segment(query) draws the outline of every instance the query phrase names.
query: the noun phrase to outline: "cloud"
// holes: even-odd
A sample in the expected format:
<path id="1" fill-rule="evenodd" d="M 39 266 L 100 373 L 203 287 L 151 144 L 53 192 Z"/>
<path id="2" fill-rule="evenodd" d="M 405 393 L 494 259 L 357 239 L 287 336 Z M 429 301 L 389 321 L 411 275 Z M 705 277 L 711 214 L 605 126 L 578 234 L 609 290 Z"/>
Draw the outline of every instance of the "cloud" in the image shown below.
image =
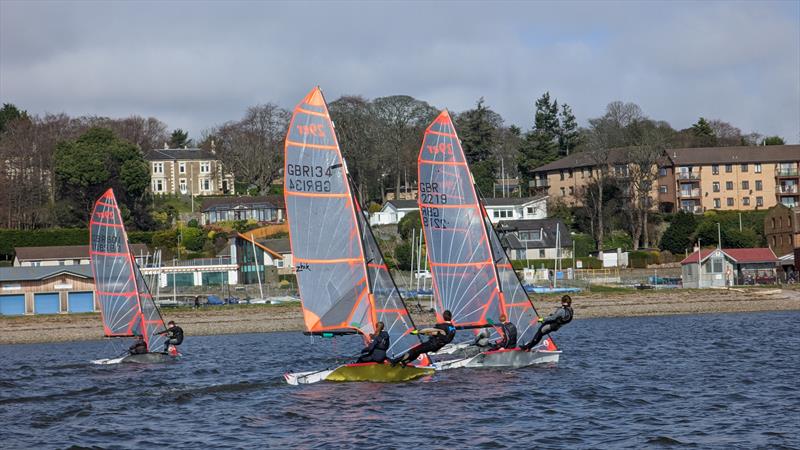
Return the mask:
<path id="1" fill-rule="evenodd" d="M 792 2 L 633 3 L 629 2 L 524 3 L 516 2 L 473 3 L 273 2 L 26 2 L 0 1 L 0 98 L 35 113 L 66 111 L 72 115 L 91 114 L 122 116 L 133 114 L 159 117 L 171 127 L 188 129 L 194 137 L 207 127 L 240 117 L 249 105 L 271 101 L 291 108 L 313 85 L 321 84 L 329 101 L 345 94 L 360 94 L 370 98 L 404 93 L 456 111 L 471 107 L 481 96 L 510 123 L 530 128 L 534 100 L 546 91 L 572 106 L 581 124 L 601 114 L 610 100 L 636 101 L 650 117 L 666 120 L 677 128 L 685 128 L 702 116 L 728 121 L 744 130 L 781 135 L 789 142 L 800 142 L 800 3 Z"/>

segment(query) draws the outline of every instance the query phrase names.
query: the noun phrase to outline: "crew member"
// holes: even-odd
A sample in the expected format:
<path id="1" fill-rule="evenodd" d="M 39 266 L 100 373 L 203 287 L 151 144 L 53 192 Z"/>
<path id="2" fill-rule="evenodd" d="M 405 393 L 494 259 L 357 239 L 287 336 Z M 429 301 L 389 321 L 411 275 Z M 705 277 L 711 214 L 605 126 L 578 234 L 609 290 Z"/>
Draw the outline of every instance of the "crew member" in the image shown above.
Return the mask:
<path id="1" fill-rule="evenodd" d="M 168 321 L 168 328 L 160 333 L 158 334 L 166 334 L 167 338 L 164 345 L 164 352 L 168 351 L 170 345 L 179 346 L 183 341 L 184 337 L 184 333 L 181 327 L 177 326 L 174 321 Z"/>
<path id="2" fill-rule="evenodd" d="M 381 363 L 387 359 L 386 352 L 388 351 L 390 344 L 390 336 L 384 329 L 384 323 L 380 321 L 376 324 L 375 333 L 370 336 L 371 341 L 365 348 L 361 350 L 361 354 L 356 363 L 376 362 Z"/>
<path id="3" fill-rule="evenodd" d="M 146 343 L 141 335 L 137 335 L 135 338 L 135 342 L 129 347 L 129 353 L 133 355 L 140 354 L 144 354 L 148 353 L 148 349 Z"/>
<path id="4" fill-rule="evenodd" d="M 561 307 L 557 309 L 551 315 L 544 319 L 538 318 L 541 323 L 532 340 L 527 344 L 519 347 L 524 350 L 529 350 L 537 345 L 541 340 L 543 336 L 558 330 L 562 326 L 570 322 L 573 317 L 573 310 L 571 307 L 571 297 L 568 295 L 564 295 L 561 300 Z"/>
<path id="5" fill-rule="evenodd" d="M 451 322 L 452 318 L 452 314 L 448 309 L 442 314 L 444 321 L 435 325 L 434 327 L 423 329 L 412 333 L 417 334 L 423 334 L 429 336 L 426 341 L 413 347 L 404 354 L 391 360 L 393 365 L 399 363 L 404 365 L 414 360 L 424 353 L 435 352 L 439 350 L 453 340 L 456 332 L 455 326 Z"/>
<path id="6" fill-rule="evenodd" d="M 509 349 L 517 347 L 517 328 L 513 323 L 507 320 L 507 317 L 504 313 L 499 316 L 500 324 L 499 331 L 502 336 L 501 339 L 491 344 L 492 349 L 498 349 L 502 348 Z"/>

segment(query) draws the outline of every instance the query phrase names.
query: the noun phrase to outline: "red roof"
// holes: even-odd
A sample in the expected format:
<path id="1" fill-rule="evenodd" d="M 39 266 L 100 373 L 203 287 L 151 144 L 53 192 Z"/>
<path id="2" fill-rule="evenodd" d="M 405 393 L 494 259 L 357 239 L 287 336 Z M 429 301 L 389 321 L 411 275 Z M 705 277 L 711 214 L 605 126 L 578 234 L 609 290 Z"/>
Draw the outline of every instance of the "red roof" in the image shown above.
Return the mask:
<path id="1" fill-rule="evenodd" d="M 754 263 L 777 262 L 778 258 L 770 248 L 735 248 L 731 249 L 721 249 L 725 254 L 737 263 Z M 693 263 L 697 263 L 702 260 L 704 260 L 713 253 L 717 249 L 702 249 L 691 254 L 681 261 L 681 265 Z"/>

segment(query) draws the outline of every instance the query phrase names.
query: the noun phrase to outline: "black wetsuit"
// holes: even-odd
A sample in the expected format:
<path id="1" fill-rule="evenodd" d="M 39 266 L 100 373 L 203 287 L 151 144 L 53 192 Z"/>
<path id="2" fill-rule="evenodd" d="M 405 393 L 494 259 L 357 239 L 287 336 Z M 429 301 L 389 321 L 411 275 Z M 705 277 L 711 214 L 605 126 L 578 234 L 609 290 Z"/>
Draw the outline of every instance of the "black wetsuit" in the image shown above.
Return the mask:
<path id="1" fill-rule="evenodd" d="M 502 339 L 491 345 L 494 349 L 504 348 L 508 349 L 517 347 L 517 336 L 518 334 L 516 326 L 511 322 L 505 322 L 500 325 L 501 327 Z"/>
<path id="2" fill-rule="evenodd" d="M 164 351 L 168 351 L 169 345 L 180 345 L 183 341 L 184 337 L 184 333 L 181 327 L 175 325 L 165 330 L 164 335 L 165 333 L 167 337 L 164 347 Z"/>
<path id="3" fill-rule="evenodd" d="M 148 353 L 147 344 L 142 340 L 143 341 L 138 341 L 134 342 L 134 344 L 129 347 L 129 353 L 133 355 L 138 354 L 144 354 Z"/>
<path id="4" fill-rule="evenodd" d="M 373 362 L 382 363 L 386 358 L 386 352 L 388 351 L 390 344 L 390 336 L 386 331 L 382 331 L 376 335 L 372 335 L 372 339 L 369 345 L 368 345 L 361 351 L 361 355 L 357 361 L 358 363 Z"/>
<path id="5" fill-rule="evenodd" d="M 562 305 L 562 307 L 558 309 L 544 320 L 529 344 L 519 347 L 525 350 L 529 350 L 539 344 L 543 336 L 558 330 L 562 326 L 570 322 L 573 317 L 573 311 L 571 307 Z"/>
<path id="6" fill-rule="evenodd" d="M 414 360 L 424 353 L 432 352 L 436 352 L 453 340 L 456 330 L 451 322 L 443 322 L 435 325 L 434 328 L 444 331 L 444 334 L 438 333 L 429 337 L 427 341 L 417 345 L 412 348 L 402 356 L 393 360 L 392 363 L 401 362 L 406 363 Z"/>

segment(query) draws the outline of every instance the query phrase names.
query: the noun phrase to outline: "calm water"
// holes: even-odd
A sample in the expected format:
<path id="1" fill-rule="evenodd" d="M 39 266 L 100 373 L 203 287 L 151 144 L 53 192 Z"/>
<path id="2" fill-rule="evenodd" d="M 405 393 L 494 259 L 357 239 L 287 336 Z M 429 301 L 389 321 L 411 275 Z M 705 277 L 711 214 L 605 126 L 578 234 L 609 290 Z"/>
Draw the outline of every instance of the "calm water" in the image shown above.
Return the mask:
<path id="1" fill-rule="evenodd" d="M 354 353 L 346 341 L 311 341 L 298 333 L 189 337 L 182 348 L 186 358 L 177 363 L 146 367 L 129 365 L 99 366 L 87 363 L 92 359 L 112 356 L 115 349 L 109 342 L 0 346 L 0 448 L 62 448 L 72 446 L 118 448 L 180 445 L 186 447 L 348 448 L 370 446 L 382 448 L 418 448 L 647 447 L 750 448 L 755 447 L 800 448 L 800 312 L 580 320 L 561 330 L 557 338 L 565 353 L 557 366 L 508 371 L 456 370 L 437 374 L 430 379 L 403 384 L 327 383 L 298 387 L 283 384 L 283 371 L 321 368 L 333 362 L 329 352 Z"/>

